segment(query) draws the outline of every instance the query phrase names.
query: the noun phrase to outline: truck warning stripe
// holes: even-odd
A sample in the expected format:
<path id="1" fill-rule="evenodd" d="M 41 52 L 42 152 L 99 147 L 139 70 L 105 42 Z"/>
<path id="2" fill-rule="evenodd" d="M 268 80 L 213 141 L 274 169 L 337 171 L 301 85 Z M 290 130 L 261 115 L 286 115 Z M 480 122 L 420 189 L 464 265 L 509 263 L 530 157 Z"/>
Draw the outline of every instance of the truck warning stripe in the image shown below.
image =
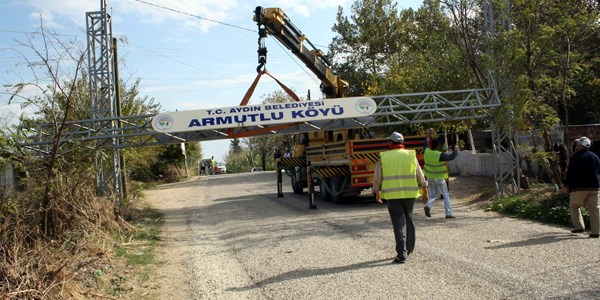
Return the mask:
<path id="1" fill-rule="evenodd" d="M 344 176 L 349 175 L 349 170 L 347 166 L 335 166 L 333 167 L 319 167 L 315 168 L 315 171 L 319 176 L 324 177 L 329 177 Z"/>
<path id="2" fill-rule="evenodd" d="M 287 168 L 295 167 L 299 167 L 307 165 L 306 164 L 306 162 L 304 158 L 298 157 L 282 157 L 281 160 L 282 165 Z"/>
<path id="3" fill-rule="evenodd" d="M 351 156 L 351 160 L 352 164 L 359 164 L 376 163 L 378 162 L 380 158 L 379 153 L 366 153 L 362 154 L 352 154 Z"/>

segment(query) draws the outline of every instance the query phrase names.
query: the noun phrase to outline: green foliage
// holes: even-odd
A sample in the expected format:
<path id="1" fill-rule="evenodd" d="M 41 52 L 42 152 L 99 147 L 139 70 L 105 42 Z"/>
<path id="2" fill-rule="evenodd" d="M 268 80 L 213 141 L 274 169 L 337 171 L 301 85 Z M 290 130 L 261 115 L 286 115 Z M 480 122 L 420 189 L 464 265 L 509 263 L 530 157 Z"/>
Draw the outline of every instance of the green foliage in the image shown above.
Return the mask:
<path id="1" fill-rule="evenodd" d="M 338 11 L 336 23 L 333 27 L 333 31 L 338 34 L 333 40 L 330 46 L 330 55 L 333 59 L 335 68 L 338 73 L 343 74 L 343 78 L 351 83 L 347 94 L 352 95 L 360 95 L 379 94 L 383 87 L 387 85 L 385 75 L 389 67 L 390 58 L 401 53 L 402 25 L 398 17 L 397 4 L 390 0 L 360 0 L 353 3 L 351 17 L 346 17 L 341 6 Z"/>
<path id="2" fill-rule="evenodd" d="M 225 157 L 227 169 L 228 173 L 239 173 L 248 172 L 251 168 L 260 165 L 260 159 L 259 155 L 255 151 L 251 151 L 248 149 L 243 149 L 242 152 L 236 153 L 231 152 Z"/>
<path id="3" fill-rule="evenodd" d="M 545 195 L 542 193 L 537 193 L 542 196 L 534 198 L 525 198 L 525 194 L 521 194 L 493 201 L 488 207 L 492 210 L 501 213 L 517 217 L 541 222 L 566 226 L 570 226 L 571 222 L 569 202 L 569 194 L 555 194 Z M 582 208 L 585 223 L 589 225 L 589 214 Z"/>
<path id="4" fill-rule="evenodd" d="M 7 295 L 14 294 L 24 298 L 43 298 L 49 295 L 55 298 L 84 298 L 75 286 L 82 283 L 91 288 L 89 280 L 97 280 L 107 272 L 103 267 L 109 265 L 104 248 L 114 241 L 108 241 L 106 233 L 127 227 L 114 207 L 115 199 L 111 197 L 98 197 L 95 188 L 95 158 L 103 158 L 108 165 L 111 153 L 103 150 L 97 151 L 97 142 L 75 141 L 68 144 L 61 144 L 62 132 L 74 130 L 69 121 L 91 118 L 91 106 L 87 78 L 84 72 L 85 53 L 76 41 L 64 41 L 61 35 L 53 34 L 42 28 L 41 32 L 27 36 L 29 40 L 18 43 L 33 54 L 19 53 L 32 73 L 34 80 L 5 86 L 12 94 L 9 101 L 20 100 L 23 108 L 34 112 L 31 118 L 22 115 L 21 125 L 49 124 L 48 139 L 53 142 L 46 153 L 31 153 L 29 148 L 21 148 L 15 142 L 14 135 L 7 126 L 3 127 L 0 142 L 1 157 L 9 157 L 19 179 L 19 189 L 8 197 L 2 197 L 0 201 L 0 232 L 2 243 L 0 250 L 0 271 L 3 275 L 3 283 L 0 287 L 0 294 Z M 138 81 L 128 90 L 122 81 L 121 108 L 122 115 L 136 115 L 157 112 L 160 107 L 147 97 L 138 97 Z M 144 246 L 131 253 L 130 263 L 145 263 L 153 258 L 152 246 L 158 239 L 158 231 L 136 231 L 135 235 L 129 235 L 124 243 L 130 243 L 133 238 L 145 241 Z M 159 147 L 146 151 L 139 149 L 129 152 L 131 165 L 149 169 L 164 151 Z M 141 190 L 134 186 L 132 195 L 140 197 Z M 116 253 L 124 253 L 131 249 L 125 248 Z M 174 160 L 179 159 L 168 155 L 164 157 Z M 148 219 L 157 223 L 161 220 Z"/>
<path id="5" fill-rule="evenodd" d="M 148 280 L 155 273 L 157 265 L 156 258 L 156 249 L 157 245 L 160 241 L 161 227 L 164 223 L 163 215 L 155 209 L 148 207 L 144 207 L 140 208 L 136 207 L 129 210 L 129 214 L 125 218 L 135 227 L 125 231 L 122 230 L 114 232 L 114 239 L 117 243 L 114 248 L 115 255 L 123 259 L 129 270 L 134 270 L 135 277 L 142 281 Z M 130 291 L 127 287 L 134 283 L 129 281 L 134 278 L 116 273 L 116 278 L 110 278 L 107 289 L 111 295 L 118 296 L 122 296 Z M 103 273 L 97 271 L 96 276 L 101 277 Z"/>
<path id="6" fill-rule="evenodd" d="M 130 264 L 145 264 L 150 262 L 154 256 L 154 246 L 161 240 L 160 235 L 160 229 L 164 221 L 162 214 L 158 210 L 148 207 L 143 207 L 139 208 L 132 208 L 128 213 L 127 218 L 130 223 L 134 225 L 135 229 L 133 233 L 121 231 L 115 232 L 115 238 L 123 243 L 116 247 L 117 256 L 125 256 Z M 136 242 L 136 244 L 129 243 L 133 238 Z"/>
<path id="7" fill-rule="evenodd" d="M 507 124 L 516 124 L 520 130 L 527 131 L 533 126 L 543 130 L 558 123 L 558 114 L 568 112 L 575 104 L 584 103 L 589 108 L 598 108 L 600 103 L 597 97 L 589 97 L 591 90 L 581 88 L 590 83 L 589 78 L 598 78 L 598 73 L 592 68 L 594 59 L 598 56 L 597 45 L 599 36 L 598 5 L 585 1 L 561 1 L 557 0 L 537 2 L 519 0 L 511 2 L 511 29 L 492 41 L 493 54 L 488 62 L 496 74 L 503 78 L 514 94 L 505 93 L 504 97 L 512 112 L 504 117 Z M 562 115 L 563 122 L 567 123 L 569 119 L 567 115 Z"/>
<path id="8" fill-rule="evenodd" d="M 198 163 L 201 159 L 202 157 L 202 153 L 201 144 L 198 142 L 194 142 L 190 143 L 185 143 L 186 155 L 186 163 L 190 174 L 198 174 L 199 172 L 198 167 Z"/>
<path id="9" fill-rule="evenodd" d="M 152 178 L 152 180 L 167 182 L 176 182 L 185 175 L 182 170 L 185 168 L 185 158 L 180 144 L 171 144 L 164 146 L 160 146 L 161 151 L 156 158 L 155 162 L 150 167 Z"/>

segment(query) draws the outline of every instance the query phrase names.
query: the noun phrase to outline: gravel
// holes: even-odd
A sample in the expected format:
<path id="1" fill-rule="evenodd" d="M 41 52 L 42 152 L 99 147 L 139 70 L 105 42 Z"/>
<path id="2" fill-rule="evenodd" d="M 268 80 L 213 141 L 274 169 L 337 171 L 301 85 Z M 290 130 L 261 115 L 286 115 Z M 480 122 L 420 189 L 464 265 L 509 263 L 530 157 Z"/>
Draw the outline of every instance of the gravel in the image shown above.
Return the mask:
<path id="1" fill-rule="evenodd" d="M 571 234 L 568 228 L 541 224 L 507 217 L 483 210 L 472 202 L 474 195 L 494 185 L 490 178 L 478 177 L 452 177 L 450 185 L 455 219 L 444 219 L 443 201 L 437 201 L 432 210 L 432 218 L 425 218 L 421 204 L 415 204 L 415 217 L 417 225 L 417 247 L 404 265 L 390 264 L 395 254 L 393 233 L 386 206 L 370 200 L 352 202 L 340 205 L 323 202 L 317 197 L 318 210 L 308 209 L 308 194 L 297 195 L 292 193 L 288 178 L 284 177 L 284 198 L 277 198 L 275 176 L 273 172 L 247 173 L 197 177 L 185 182 L 160 186 L 146 193 L 146 201 L 165 214 L 164 240 L 158 259 L 163 261 L 159 278 L 152 279 L 159 285 L 158 298 L 163 299 L 600 299 L 600 239 L 589 239 L 586 234 Z"/>

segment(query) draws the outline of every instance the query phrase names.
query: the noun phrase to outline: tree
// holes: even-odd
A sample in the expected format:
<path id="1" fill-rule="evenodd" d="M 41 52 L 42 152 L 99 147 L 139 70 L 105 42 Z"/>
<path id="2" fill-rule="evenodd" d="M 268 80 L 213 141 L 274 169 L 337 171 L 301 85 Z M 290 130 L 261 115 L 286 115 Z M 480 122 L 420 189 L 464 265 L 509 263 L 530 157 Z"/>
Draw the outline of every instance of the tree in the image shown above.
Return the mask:
<path id="1" fill-rule="evenodd" d="M 162 147 L 142 147 L 125 149 L 121 152 L 127 166 L 123 166 L 126 170 L 128 179 L 145 182 L 157 179 L 158 175 L 152 174 L 152 166 L 157 162 L 159 154 L 162 152 Z M 160 112 L 160 105 L 154 102 L 154 98 L 147 96 L 143 96 L 139 94 L 140 79 L 136 79 L 131 85 L 127 86 L 127 81 L 121 80 L 119 82 L 120 86 L 119 90 L 121 93 L 120 97 L 121 101 L 121 114 L 125 116 L 140 115 L 156 113 Z M 144 137 L 139 137 L 141 143 Z"/>
<path id="2" fill-rule="evenodd" d="M 549 133 L 560 121 L 558 111 L 562 109 L 565 113 L 564 122 L 568 124 L 568 108 L 579 99 L 584 99 L 588 96 L 579 92 L 581 87 L 597 77 L 591 70 L 595 56 L 591 50 L 597 48 L 598 34 L 598 4 L 587 1 L 526 1 L 518 0 L 511 3 L 511 29 L 498 35 L 493 43 L 493 54 L 488 61 L 494 71 L 506 85 L 503 89 L 507 90 L 502 99 L 507 108 L 501 118 L 497 118 L 499 123 L 506 124 L 521 132 L 539 133 L 542 138 L 545 157 L 551 159 L 550 167 L 553 174 L 553 180 L 557 185 L 561 184 L 556 158 L 551 154 L 552 144 Z"/>
<path id="3" fill-rule="evenodd" d="M 475 87 L 473 77 L 466 63 L 464 52 L 452 42 L 453 36 L 451 26 L 451 19 L 444 12 L 439 0 L 426 0 L 417 11 L 410 9 L 400 11 L 401 22 L 404 33 L 402 52 L 390 60 L 390 69 L 386 76 L 392 83 L 393 88 L 390 92 L 423 92 L 466 89 Z"/>
<path id="4" fill-rule="evenodd" d="M 243 152 L 243 150 L 240 145 L 240 140 L 237 138 L 231 139 L 229 152 L 231 154 L 239 154 Z"/>
<path id="5" fill-rule="evenodd" d="M 398 55 L 402 49 L 402 30 L 400 21 L 398 17 L 397 4 L 390 0 L 360 0 L 353 3 L 351 10 L 352 14 L 350 18 L 344 16 L 343 7 L 338 8 L 336 22 L 332 29 L 337 34 L 329 47 L 329 55 L 334 63 L 334 69 L 350 83 L 348 94 L 352 96 L 376 94 L 381 94 L 386 85 L 386 73 L 389 69 L 389 62 L 390 58 Z"/>
<path id="6" fill-rule="evenodd" d="M 228 172 L 246 172 L 259 164 L 264 170 L 273 169 L 275 168 L 274 154 L 276 149 L 281 148 L 284 140 L 289 139 L 289 135 L 272 135 L 268 134 L 245 138 L 241 140 L 237 139 L 233 139 L 230 144 L 230 148 L 225 158 L 227 164 Z M 272 103 L 282 103 L 292 101 L 291 97 L 283 91 L 279 90 L 270 94 L 262 96 L 261 104 Z M 243 143 L 246 147 L 241 147 Z"/>
<path id="7" fill-rule="evenodd" d="M 226 161 L 228 173 L 235 173 L 248 172 L 255 164 L 259 159 L 255 152 L 253 152 L 246 148 L 242 147 L 242 151 L 238 153 L 234 153 L 230 151 L 225 157 L 224 160 Z"/>
<path id="8" fill-rule="evenodd" d="M 14 99 L 22 99 L 22 107 L 35 107 L 37 118 L 33 120 L 29 119 L 20 120 L 25 123 L 38 122 L 46 122 L 55 129 L 50 150 L 44 163 L 34 159 L 37 163 L 30 166 L 36 174 L 44 174 L 40 181 L 44 189 L 40 205 L 43 216 L 40 223 L 41 230 L 47 236 L 56 236 L 62 214 L 56 208 L 57 197 L 60 192 L 57 187 L 59 170 L 65 166 L 65 162 L 60 155 L 62 145 L 62 133 L 67 130 L 67 121 L 72 120 L 73 115 L 77 113 L 75 105 L 86 93 L 79 81 L 83 72 L 85 53 L 79 46 L 76 40 L 63 40 L 55 33 L 46 30 L 41 19 L 40 22 L 40 32 L 28 35 L 27 40 L 18 42 L 20 46 L 32 52 L 35 58 L 31 58 L 23 52 L 16 50 L 30 69 L 34 80 L 27 82 L 20 82 L 12 86 L 12 95 L 8 103 Z M 23 92 L 28 88 L 33 88 L 37 93 L 32 98 Z M 36 37 L 41 39 L 40 45 L 37 42 Z"/>
<path id="9" fill-rule="evenodd" d="M 244 141 L 253 157 L 255 154 L 260 160 L 261 167 L 265 170 L 274 168 L 274 155 L 276 150 L 282 147 L 284 140 L 288 139 L 290 135 L 261 135 L 263 136 L 250 137 L 244 140 Z M 290 102 L 291 98 L 287 94 L 280 90 L 262 97 L 262 104 L 273 103 L 279 103 Z M 250 166 L 254 167 L 255 165 Z"/>
<path id="10" fill-rule="evenodd" d="M 0 287 L 0 294 L 5 295 L 15 294 L 22 298 L 43 298 L 49 295 L 56 298 L 86 298 L 78 290 L 73 288 L 73 282 L 88 276 L 84 270 L 95 269 L 94 262 L 103 260 L 95 254 L 91 254 L 85 249 L 99 249 L 103 236 L 108 236 L 118 228 L 118 221 L 122 221 L 116 213 L 109 198 L 95 196 L 93 158 L 89 149 L 91 143 L 75 142 L 79 147 L 63 144 L 63 133 L 71 129 L 69 122 L 86 113 L 82 107 L 89 107 L 88 89 L 85 82 L 84 51 L 80 43 L 45 29 L 41 21 L 40 31 L 27 35 L 25 41 L 18 42 L 18 48 L 12 49 L 21 56 L 23 65 L 29 68 L 30 76 L 8 87 L 12 95 L 9 101 L 20 101 L 24 109 L 36 110 L 33 116 L 22 116 L 20 125 L 47 124 L 39 131 L 49 135 L 45 138 L 51 141 L 45 152 L 39 151 L 32 153 L 31 148 L 19 146 L 16 134 L 9 128 L 2 128 L 2 136 L 11 136 L 10 144 L 2 140 L 2 147 L 9 147 L 10 159 L 24 171 L 20 183 L 22 188 L 7 201 L 0 201 L 0 235 L 4 237 L 0 249 L 0 272 L 5 280 Z M 60 267 L 56 268 L 56 261 L 60 261 Z"/>
<path id="11" fill-rule="evenodd" d="M 469 75 L 462 78 L 469 85 L 468 88 L 478 87 L 483 88 L 491 86 L 493 83 L 488 81 L 489 78 L 488 73 L 489 67 L 485 65 L 485 55 L 489 53 L 488 34 L 486 27 L 486 16 L 485 3 L 481 1 L 465 0 L 440 0 L 442 9 L 449 17 L 451 21 L 451 25 L 447 30 L 448 39 L 461 53 L 461 63 L 470 69 Z M 466 128 L 472 153 L 476 151 L 472 132 L 473 127 L 478 125 L 471 120 L 464 120 L 461 124 Z"/>

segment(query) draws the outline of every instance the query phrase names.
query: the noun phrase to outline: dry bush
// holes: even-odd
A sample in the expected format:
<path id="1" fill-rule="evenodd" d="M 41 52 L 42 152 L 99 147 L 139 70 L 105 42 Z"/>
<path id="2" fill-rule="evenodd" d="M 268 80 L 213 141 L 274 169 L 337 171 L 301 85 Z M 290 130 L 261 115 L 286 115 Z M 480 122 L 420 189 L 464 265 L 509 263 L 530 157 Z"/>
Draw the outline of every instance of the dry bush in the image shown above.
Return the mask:
<path id="1" fill-rule="evenodd" d="M 51 180 L 42 181 L 43 176 L 28 178 L 23 192 L 0 203 L 0 299 L 89 299 L 93 295 L 102 295 L 102 290 L 97 281 L 97 273 L 107 273 L 110 266 L 108 261 L 112 251 L 114 242 L 110 234 L 125 225 L 115 212 L 112 199 L 95 197 L 93 173 L 83 168 L 77 168 L 70 164 L 64 164 L 59 176 Z M 41 205 L 48 189 L 51 196 L 45 209 Z M 41 229 L 47 225 L 44 220 L 51 220 L 50 235 Z"/>
<path id="2" fill-rule="evenodd" d="M 161 179 L 165 182 L 170 183 L 181 181 L 180 180 L 185 177 L 185 171 L 181 168 L 173 164 L 168 164 L 170 165 L 167 165 L 164 172 L 164 177 Z"/>

